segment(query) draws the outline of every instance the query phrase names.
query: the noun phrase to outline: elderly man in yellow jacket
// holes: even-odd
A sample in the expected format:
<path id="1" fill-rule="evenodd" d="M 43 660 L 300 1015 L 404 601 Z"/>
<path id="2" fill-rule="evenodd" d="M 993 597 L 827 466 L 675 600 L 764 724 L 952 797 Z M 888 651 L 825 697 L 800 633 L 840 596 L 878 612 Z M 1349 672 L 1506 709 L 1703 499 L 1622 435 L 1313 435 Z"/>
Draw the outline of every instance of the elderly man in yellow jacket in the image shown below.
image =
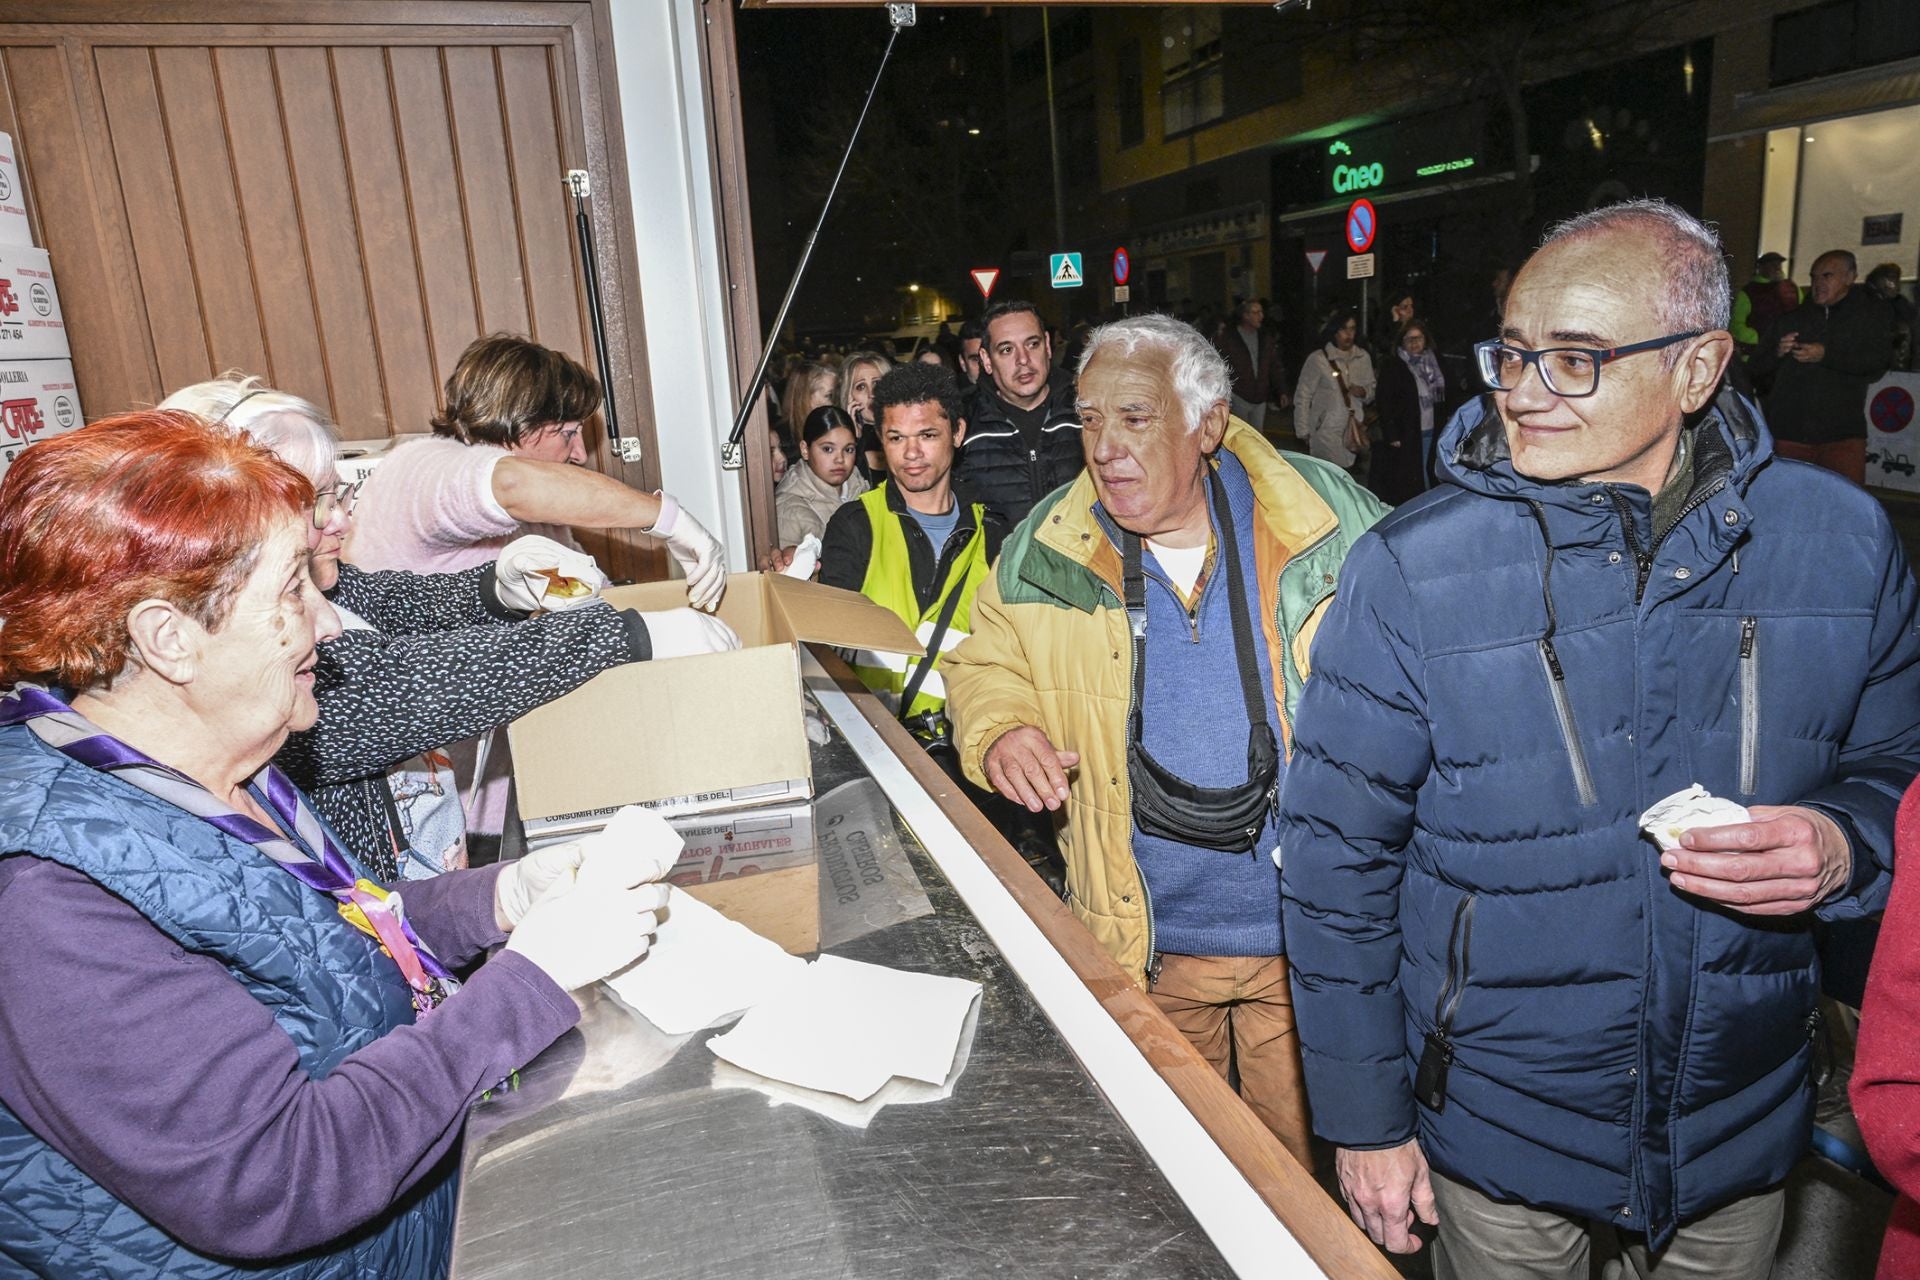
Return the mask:
<path id="1" fill-rule="evenodd" d="M 943 662 L 962 760 L 967 776 L 1034 811 L 1062 812 L 1069 899 L 1079 918 L 1223 1075 L 1237 1062 L 1243 1096 L 1302 1164 L 1310 1167 L 1309 1128 L 1281 936 L 1274 807 L 1314 629 L 1333 593 L 1347 548 L 1386 510 L 1336 466 L 1297 454 L 1284 458 L 1257 431 L 1229 415 L 1230 369 L 1191 325 L 1146 315 L 1096 329 L 1080 362 L 1078 394 L 1087 470 L 1041 502 L 1011 536 L 974 602 L 972 635 Z"/>

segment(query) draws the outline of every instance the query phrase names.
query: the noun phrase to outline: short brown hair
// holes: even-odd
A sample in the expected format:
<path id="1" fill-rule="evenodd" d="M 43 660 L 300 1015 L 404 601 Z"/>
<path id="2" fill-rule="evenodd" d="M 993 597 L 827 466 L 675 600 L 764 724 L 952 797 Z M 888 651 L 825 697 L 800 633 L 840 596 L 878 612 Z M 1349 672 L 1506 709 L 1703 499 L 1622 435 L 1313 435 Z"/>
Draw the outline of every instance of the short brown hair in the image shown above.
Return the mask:
<path id="1" fill-rule="evenodd" d="M 79 693 L 111 682 L 125 668 L 131 648 L 126 619 L 134 604 L 151 597 L 170 601 L 212 631 L 225 623 L 237 591 L 254 569 L 262 543 L 276 523 L 311 512 L 315 492 L 307 478 L 273 454 L 183 411 L 149 410 L 120 415 L 33 445 L 17 456 L 0 487 L 0 684 L 40 679 Z"/>
<path id="2" fill-rule="evenodd" d="M 433 432 L 468 444 L 482 443 L 511 448 L 552 423 L 584 422 L 599 408 L 603 387 L 591 372 L 569 356 L 515 335 L 496 333 L 476 340 L 464 350 L 445 386 L 446 406 L 430 420 Z"/>

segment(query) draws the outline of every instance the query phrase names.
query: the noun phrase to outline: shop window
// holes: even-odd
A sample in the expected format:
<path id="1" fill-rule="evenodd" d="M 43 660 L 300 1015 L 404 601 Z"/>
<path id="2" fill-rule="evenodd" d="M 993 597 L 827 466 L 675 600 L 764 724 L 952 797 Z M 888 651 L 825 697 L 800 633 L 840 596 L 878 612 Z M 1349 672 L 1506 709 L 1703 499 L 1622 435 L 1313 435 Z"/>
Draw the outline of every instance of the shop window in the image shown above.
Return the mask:
<path id="1" fill-rule="evenodd" d="M 1780 85 L 1920 55 L 1920 7 L 1911 0 L 1835 0 L 1774 18 L 1770 83 Z"/>
<path id="2" fill-rule="evenodd" d="M 1135 38 L 1120 42 L 1117 60 L 1116 91 L 1119 147 L 1123 149 L 1139 145 L 1144 139 L 1144 80 L 1141 42 Z"/>

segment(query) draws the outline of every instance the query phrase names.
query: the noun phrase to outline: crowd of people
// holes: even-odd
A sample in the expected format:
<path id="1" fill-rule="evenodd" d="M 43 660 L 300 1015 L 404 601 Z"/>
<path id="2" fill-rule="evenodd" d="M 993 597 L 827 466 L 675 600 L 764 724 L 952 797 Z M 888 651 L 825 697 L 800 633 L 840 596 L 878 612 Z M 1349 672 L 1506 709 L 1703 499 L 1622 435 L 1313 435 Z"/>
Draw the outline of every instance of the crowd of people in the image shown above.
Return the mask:
<path id="1" fill-rule="evenodd" d="M 919 353 L 858 350 L 789 362 L 778 385 L 775 570 L 817 541 L 819 579 L 896 612 L 926 647 L 923 658 L 856 652 L 851 663 L 1303 1167 L 1324 1152 L 1356 1223 L 1394 1253 L 1436 1238 L 1440 1277 L 1584 1277 L 1597 1244 L 1643 1277 L 1766 1275 L 1782 1231 L 1784 1178 L 1808 1146 L 1826 933 L 1886 913 L 1861 1016 L 1853 1095 L 1874 1159 L 1905 1193 L 1920 1191 L 1913 1031 L 1920 1018 L 1920 892 L 1895 872 L 1920 835 L 1920 594 L 1885 512 L 1843 473 L 1865 381 L 1896 359 L 1897 311 L 1842 252 L 1817 259 L 1806 299 L 1765 259 L 1738 307 L 1714 233 L 1671 205 L 1637 200 L 1565 222 L 1501 288 L 1493 333 L 1472 349 L 1483 396 L 1448 382 L 1413 293 L 1391 295 L 1376 335 L 1337 310 L 1291 372 L 1258 300 L 1212 330 L 1150 314 L 1058 336 L 1030 303 L 1009 300 Z M 712 610 L 726 588 L 725 548 L 667 493 L 641 493 L 581 465 L 602 388 L 578 362 L 521 338 L 488 336 L 461 355 L 428 438 L 399 445 L 362 483 L 338 480 L 336 427 L 318 406 L 244 376 L 220 378 L 25 450 L 0 482 L 0 688 L 0 1260 L 36 1276 L 440 1275 L 448 1258 L 459 1126 L 472 1101 L 573 1026 L 575 991 L 644 954 L 663 898 L 646 839 L 515 849 L 502 725 L 615 666 L 737 647 Z M 686 580 L 687 606 L 650 613 L 612 608 L 575 528 L 628 528 L 660 540 Z M 1695 783 L 1744 812 L 1650 839 L 1642 811 Z M 1902 1201 L 1882 1259 L 1888 1277 L 1920 1260 L 1920 1210 Z"/>

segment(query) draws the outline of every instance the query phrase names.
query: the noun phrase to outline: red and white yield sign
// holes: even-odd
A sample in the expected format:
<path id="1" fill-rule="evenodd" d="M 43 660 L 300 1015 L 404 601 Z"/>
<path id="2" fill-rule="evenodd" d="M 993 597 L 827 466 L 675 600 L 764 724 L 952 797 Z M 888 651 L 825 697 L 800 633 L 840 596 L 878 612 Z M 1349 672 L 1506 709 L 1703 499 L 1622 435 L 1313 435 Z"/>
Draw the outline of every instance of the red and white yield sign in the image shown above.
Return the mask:
<path id="1" fill-rule="evenodd" d="M 984 300 L 989 300 L 998 278 L 1001 273 L 999 268 L 975 268 L 970 271 L 970 275 L 980 292 Z"/>
<path id="2" fill-rule="evenodd" d="M 1359 254 L 1367 252 L 1373 244 L 1377 228 L 1377 216 L 1371 201 L 1365 198 L 1355 200 L 1348 210 L 1345 222 L 1345 238 L 1352 253 Z"/>

